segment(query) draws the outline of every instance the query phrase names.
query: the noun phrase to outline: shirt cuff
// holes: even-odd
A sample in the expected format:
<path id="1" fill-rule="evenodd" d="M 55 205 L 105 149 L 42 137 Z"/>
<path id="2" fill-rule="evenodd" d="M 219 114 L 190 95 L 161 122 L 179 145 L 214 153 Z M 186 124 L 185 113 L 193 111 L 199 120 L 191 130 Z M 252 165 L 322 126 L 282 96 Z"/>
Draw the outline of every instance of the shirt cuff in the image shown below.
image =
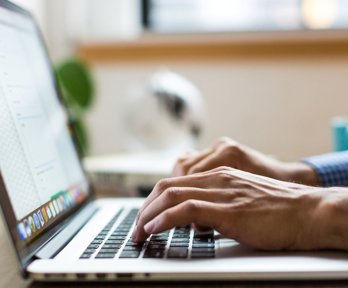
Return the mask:
<path id="1" fill-rule="evenodd" d="M 343 152 L 338 152 L 316 156 L 310 157 L 303 160 L 303 162 L 309 165 L 316 171 L 319 176 L 321 186 L 326 187 L 348 187 L 348 150 Z"/>

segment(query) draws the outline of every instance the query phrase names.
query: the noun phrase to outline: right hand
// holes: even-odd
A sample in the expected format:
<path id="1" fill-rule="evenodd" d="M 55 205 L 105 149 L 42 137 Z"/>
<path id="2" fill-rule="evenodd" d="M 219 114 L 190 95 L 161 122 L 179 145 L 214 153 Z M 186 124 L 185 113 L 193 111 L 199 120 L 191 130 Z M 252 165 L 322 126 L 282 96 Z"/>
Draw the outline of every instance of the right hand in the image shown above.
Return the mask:
<path id="1" fill-rule="evenodd" d="M 139 211 L 135 228 L 132 237 L 135 242 L 144 242 L 150 234 L 156 234 L 180 226 L 184 226 L 192 224 L 196 227 L 208 227 L 217 231 L 222 235 L 254 248 L 266 250 L 307 250 L 331 248 L 348 250 L 347 209 L 348 200 L 346 188 L 325 188 L 311 187 L 299 184 L 275 180 L 227 167 L 220 167 L 209 171 L 186 176 L 169 178 L 159 181 Z"/>
<path id="2" fill-rule="evenodd" d="M 222 166 L 227 166 L 252 173 L 268 177 L 284 181 L 288 181 L 300 183 L 313 186 L 319 185 L 319 181 L 318 176 L 312 168 L 306 164 L 301 162 L 295 163 L 287 163 L 276 160 L 226 137 L 223 137 L 218 140 L 210 147 L 200 152 L 191 153 L 178 159 L 173 172 L 173 176 L 178 177 L 206 171 Z"/>

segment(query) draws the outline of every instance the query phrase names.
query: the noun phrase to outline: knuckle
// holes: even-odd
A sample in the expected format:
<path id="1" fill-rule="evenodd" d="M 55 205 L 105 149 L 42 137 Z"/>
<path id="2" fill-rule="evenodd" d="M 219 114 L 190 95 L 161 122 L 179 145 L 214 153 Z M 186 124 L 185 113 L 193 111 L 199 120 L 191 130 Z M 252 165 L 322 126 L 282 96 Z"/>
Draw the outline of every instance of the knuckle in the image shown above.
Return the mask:
<path id="1" fill-rule="evenodd" d="M 193 166 L 195 167 L 191 167 L 188 171 L 188 174 L 193 174 L 198 173 L 202 171 L 202 168 L 198 166 Z"/>
<path id="2" fill-rule="evenodd" d="M 226 143 L 222 148 L 222 152 L 227 154 L 230 155 L 239 155 L 241 151 L 240 146 L 238 144 L 234 143 Z"/>
<path id="3" fill-rule="evenodd" d="M 222 172 L 226 172 L 231 170 L 231 167 L 227 166 L 219 166 L 218 168 L 214 169 L 214 172 L 217 173 Z"/>
<path id="4" fill-rule="evenodd" d="M 238 180 L 234 180 L 234 185 L 244 190 L 245 188 L 245 190 L 251 188 L 252 186 L 252 184 L 250 182 L 243 179 L 236 179 Z"/>
<path id="5" fill-rule="evenodd" d="M 230 182 L 231 180 L 231 174 L 229 172 L 229 168 L 227 167 L 223 167 L 225 168 L 218 172 L 217 171 L 217 175 L 218 179 L 224 183 L 226 182 Z"/>
<path id="6" fill-rule="evenodd" d="M 222 174 L 230 173 L 231 169 L 231 167 L 227 166 L 221 166 L 219 172 Z"/>
<path id="7" fill-rule="evenodd" d="M 223 137 L 219 137 L 217 140 L 217 143 L 220 144 L 224 144 L 229 142 L 231 140 L 227 137 L 225 136 L 221 136 Z"/>
<path id="8" fill-rule="evenodd" d="M 165 197 L 165 199 L 169 202 L 175 202 L 178 198 L 179 194 L 179 190 L 176 188 L 169 188 L 164 191 Z"/>
<path id="9" fill-rule="evenodd" d="M 169 187 L 170 183 L 169 179 L 163 179 L 159 181 L 156 185 L 156 189 L 161 193 L 167 189 Z"/>
<path id="10" fill-rule="evenodd" d="M 186 175 L 187 171 L 191 168 L 190 162 L 189 164 L 187 161 L 182 161 L 180 162 L 178 161 L 175 166 L 175 169 L 179 172 L 180 172 L 181 175 Z"/>
<path id="11" fill-rule="evenodd" d="M 179 164 L 183 163 L 192 157 L 185 155 L 184 156 L 180 156 L 177 160 L 176 163 Z"/>
<path id="12" fill-rule="evenodd" d="M 186 161 L 187 161 L 187 159 L 179 158 L 181 159 L 177 159 L 175 163 L 175 167 L 177 168 L 181 168 L 180 169 L 184 166 Z"/>
<path id="13" fill-rule="evenodd" d="M 200 210 L 200 205 L 198 201 L 196 200 L 190 199 L 185 202 L 185 208 L 189 211 L 194 214 L 195 213 Z"/>

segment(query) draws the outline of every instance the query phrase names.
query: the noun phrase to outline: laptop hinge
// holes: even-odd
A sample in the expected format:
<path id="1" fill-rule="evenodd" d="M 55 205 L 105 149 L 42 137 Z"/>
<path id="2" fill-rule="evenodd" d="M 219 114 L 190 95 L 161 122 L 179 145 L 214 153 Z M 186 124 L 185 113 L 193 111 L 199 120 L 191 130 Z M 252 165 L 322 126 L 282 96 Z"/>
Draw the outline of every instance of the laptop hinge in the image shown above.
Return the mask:
<path id="1" fill-rule="evenodd" d="M 53 257 L 59 253 L 67 244 L 81 229 L 90 218 L 95 214 L 98 209 L 94 203 L 92 202 L 84 208 L 61 230 L 40 249 L 34 256 L 38 259 L 49 259 Z"/>

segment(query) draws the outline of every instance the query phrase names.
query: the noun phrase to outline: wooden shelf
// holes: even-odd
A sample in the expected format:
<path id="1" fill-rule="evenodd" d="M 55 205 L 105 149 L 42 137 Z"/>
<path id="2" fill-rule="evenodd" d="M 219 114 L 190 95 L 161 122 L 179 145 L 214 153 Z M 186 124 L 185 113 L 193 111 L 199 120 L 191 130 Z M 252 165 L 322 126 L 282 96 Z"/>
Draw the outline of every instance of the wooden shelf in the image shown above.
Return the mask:
<path id="1" fill-rule="evenodd" d="M 156 35 L 146 34 L 135 40 L 129 41 L 107 42 L 80 42 L 77 48 L 77 55 L 88 62 L 94 63 L 156 61 L 172 61 L 183 60 L 187 61 L 206 60 L 221 60 L 239 58 L 254 58 L 297 57 L 313 58 L 314 57 L 348 57 L 348 31 L 305 31 L 301 32 L 293 32 L 243 33 L 215 34 L 197 35 Z"/>

